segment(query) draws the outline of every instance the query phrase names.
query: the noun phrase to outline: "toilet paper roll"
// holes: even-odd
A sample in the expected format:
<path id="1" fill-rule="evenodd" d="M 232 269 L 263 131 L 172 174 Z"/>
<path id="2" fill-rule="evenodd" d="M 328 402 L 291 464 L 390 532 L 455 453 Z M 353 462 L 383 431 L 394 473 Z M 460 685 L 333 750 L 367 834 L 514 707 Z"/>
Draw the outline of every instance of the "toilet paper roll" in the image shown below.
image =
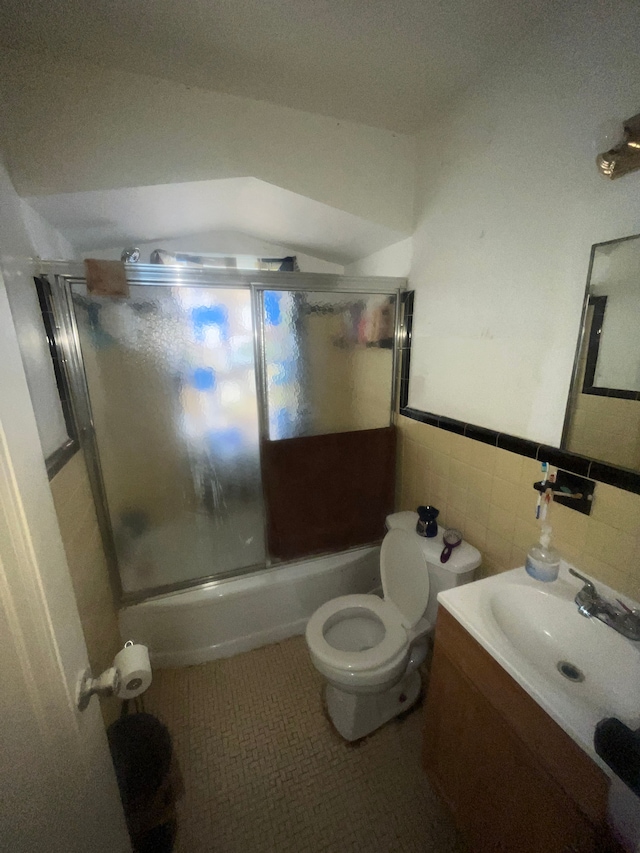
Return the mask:
<path id="1" fill-rule="evenodd" d="M 117 692 L 118 697 L 125 699 L 135 698 L 145 691 L 150 686 L 152 679 L 152 672 L 150 664 L 148 649 L 145 645 L 129 643 L 114 657 L 114 666 L 120 674 L 120 686 Z"/>

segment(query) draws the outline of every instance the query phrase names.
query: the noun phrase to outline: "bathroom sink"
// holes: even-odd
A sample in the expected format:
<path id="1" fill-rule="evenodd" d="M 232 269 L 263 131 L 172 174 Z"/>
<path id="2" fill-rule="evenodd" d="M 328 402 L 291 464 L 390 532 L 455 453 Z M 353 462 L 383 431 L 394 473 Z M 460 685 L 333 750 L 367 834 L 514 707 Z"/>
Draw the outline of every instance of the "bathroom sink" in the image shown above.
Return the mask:
<path id="1" fill-rule="evenodd" d="M 523 567 L 441 593 L 437 599 L 588 754 L 610 773 L 593 751 L 593 736 L 596 723 L 604 717 L 617 717 L 633 729 L 640 727 L 640 644 L 627 639 L 597 619 L 582 617 L 573 599 L 583 583 L 569 575 L 567 564 L 563 563 L 558 581 L 543 583 L 530 578 Z M 610 599 L 620 598 L 633 608 L 636 604 L 595 580 L 599 593 Z"/>
<path id="2" fill-rule="evenodd" d="M 514 585 L 494 590 L 490 598 L 490 607 L 493 618 L 511 645 L 558 688 L 567 691 L 579 701 L 592 705 L 595 710 L 602 709 L 602 715 L 632 717 L 640 710 L 640 662 L 637 650 L 623 637 L 597 619 L 581 617 L 574 603 L 542 589 L 519 588 Z M 635 672 L 636 678 L 628 682 L 629 676 Z"/>

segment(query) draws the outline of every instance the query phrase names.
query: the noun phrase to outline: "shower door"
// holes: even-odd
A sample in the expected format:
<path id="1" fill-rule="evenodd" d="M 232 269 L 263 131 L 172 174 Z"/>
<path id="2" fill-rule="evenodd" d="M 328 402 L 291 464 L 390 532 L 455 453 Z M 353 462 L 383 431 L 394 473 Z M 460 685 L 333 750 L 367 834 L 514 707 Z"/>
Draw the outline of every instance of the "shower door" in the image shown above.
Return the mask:
<path id="1" fill-rule="evenodd" d="M 256 392 L 251 295 L 249 288 L 131 284 L 129 299 L 89 296 L 85 283 L 73 282 L 71 294 L 105 496 L 123 593 L 131 598 L 144 591 L 173 587 L 265 564 L 264 521 L 260 472 L 258 410 Z"/>
<path id="2" fill-rule="evenodd" d="M 263 360 L 262 389 L 266 411 L 261 452 L 267 515 L 268 548 L 272 559 L 286 560 L 368 544 L 383 537 L 385 516 L 393 510 L 395 481 L 395 430 L 391 424 L 394 381 L 397 293 L 385 293 L 283 289 L 263 291 L 260 309 Z"/>
<path id="3" fill-rule="evenodd" d="M 51 281 L 54 307 L 103 540 L 113 572 L 114 588 L 128 602 L 270 566 L 275 562 L 333 552 L 376 541 L 383 536 L 385 515 L 394 508 L 395 438 L 392 418 L 396 356 L 398 292 L 403 280 L 360 280 L 314 274 L 199 271 L 175 267 L 133 265 L 127 268 L 128 298 L 91 296 L 79 266 L 43 263 Z"/>

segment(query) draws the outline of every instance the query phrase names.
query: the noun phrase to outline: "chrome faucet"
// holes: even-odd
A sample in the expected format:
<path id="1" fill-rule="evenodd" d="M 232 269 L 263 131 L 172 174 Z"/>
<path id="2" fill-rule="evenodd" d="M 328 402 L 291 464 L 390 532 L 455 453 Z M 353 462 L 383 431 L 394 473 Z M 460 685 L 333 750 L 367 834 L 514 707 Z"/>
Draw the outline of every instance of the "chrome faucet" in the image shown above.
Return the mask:
<path id="1" fill-rule="evenodd" d="M 569 573 L 585 582 L 583 588 L 576 594 L 575 599 L 580 614 L 586 617 L 595 617 L 624 636 L 635 641 L 640 641 L 640 611 L 632 610 L 619 601 L 620 607 L 616 605 L 599 595 L 593 583 L 574 569 L 569 568 Z"/>

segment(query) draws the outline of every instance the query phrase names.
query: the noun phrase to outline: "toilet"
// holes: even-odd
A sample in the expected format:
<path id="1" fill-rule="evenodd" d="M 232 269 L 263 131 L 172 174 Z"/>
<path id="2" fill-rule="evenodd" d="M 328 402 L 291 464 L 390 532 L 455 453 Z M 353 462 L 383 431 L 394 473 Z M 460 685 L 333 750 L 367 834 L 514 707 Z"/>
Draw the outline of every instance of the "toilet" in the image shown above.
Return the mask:
<path id="1" fill-rule="evenodd" d="M 416 533 L 417 512 L 400 512 L 388 516 L 386 522 L 388 531 L 381 545 L 380 564 L 383 598 L 370 594 L 344 595 L 328 601 L 311 616 L 306 629 L 306 639 L 312 662 L 327 681 L 325 692 L 328 713 L 337 731 L 349 742 L 363 737 L 406 710 L 418 699 L 421 685 L 419 667 L 426 657 L 429 638 L 435 624 L 438 592 L 470 581 L 482 558 L 478 550 L 464 541 L 454 549 L 445 565 L 439 561 L 444 546 L 441 527 L 436 537 L 427 539 Z"/>

